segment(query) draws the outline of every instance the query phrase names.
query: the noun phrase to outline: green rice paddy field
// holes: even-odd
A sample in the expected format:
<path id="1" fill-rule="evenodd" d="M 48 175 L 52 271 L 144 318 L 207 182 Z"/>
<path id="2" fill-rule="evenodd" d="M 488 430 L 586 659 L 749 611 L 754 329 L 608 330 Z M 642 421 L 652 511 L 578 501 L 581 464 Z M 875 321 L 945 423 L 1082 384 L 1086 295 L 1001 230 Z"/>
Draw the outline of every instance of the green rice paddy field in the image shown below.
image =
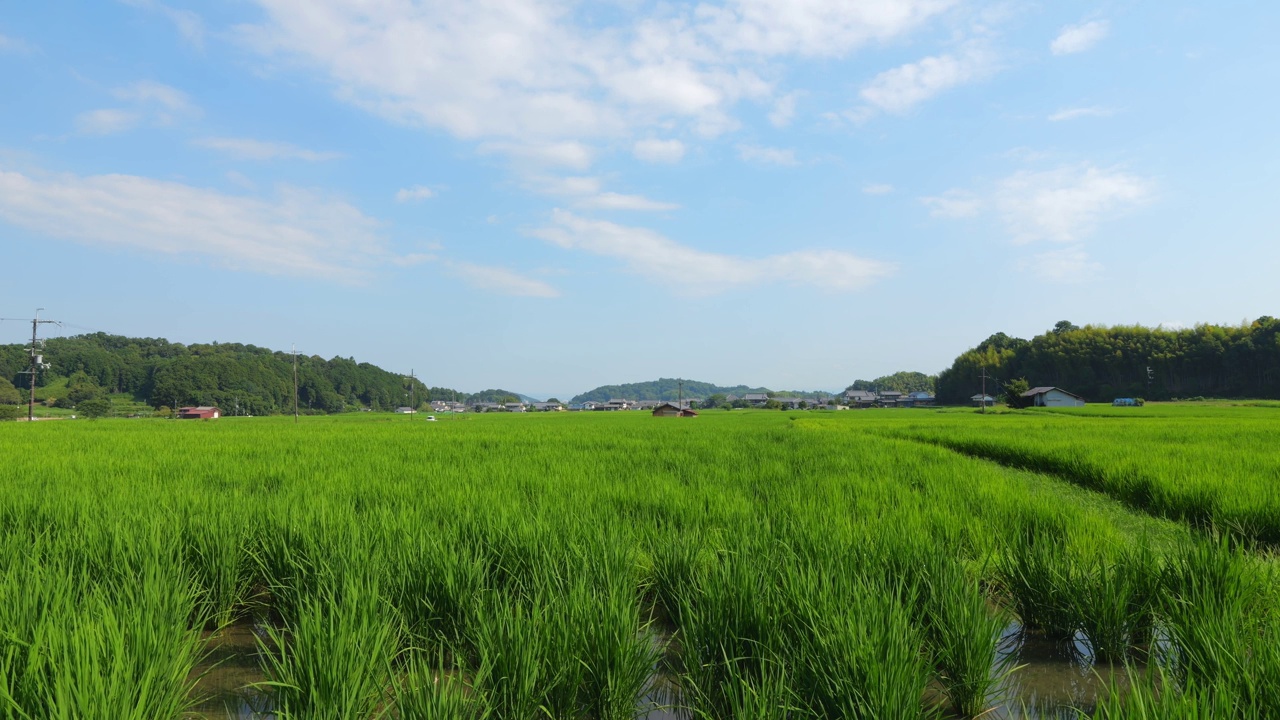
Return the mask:
<path id="1" fill-rule="evenodd" d="M 400 416 L 224 419 L 212 423 L 125 419 L 0 425 L 0 718 L 87 720 L 254 717 L 349 720 L 363 718 L 726 718 L 1268 718 L 1280 709 L 1280 621 L 1274 553 L 1280 534 L 1280 407 L 1190 404 L 978 415 L 973 411 L 707 412 L 693 419 L 656 419 L 646 413 L 464 416 L 432 423 Z"/>

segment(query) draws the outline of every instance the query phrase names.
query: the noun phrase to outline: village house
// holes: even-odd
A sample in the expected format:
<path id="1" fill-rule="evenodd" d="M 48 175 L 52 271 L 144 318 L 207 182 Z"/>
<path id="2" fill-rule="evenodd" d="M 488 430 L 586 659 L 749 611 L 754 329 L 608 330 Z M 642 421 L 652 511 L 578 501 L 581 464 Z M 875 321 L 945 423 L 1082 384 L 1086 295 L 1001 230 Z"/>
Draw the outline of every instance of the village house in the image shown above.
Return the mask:
<path id="1" fill-rule="evenodd" d="M 695 417 L 699 414 L 691 409 L 686 408 L 682 409 L 673 403 L 662 403 L 655 408 L 652 412 L 652 416 L 657 417 Z"/>
<path id="2" fill-rule="evenodd" d="M 624 399 L 610 399 L 607 403 L 597 404 L 593 409 L 597 411 L 621 411 L 631 409 L 631 402 Z"/>
<path id="3" fill-rule="evenodd" d="M 920 391 L 909 393 L 904 397 L 899 400 L 899 406 L 904 407 L 920 407 L 933 406 L 935 402 L 935 396 L 931 393 Z"/>
<path id="4" fill-rule="evenodd" d="M 846 402 L 850 407 L 861 408 L 867 408 L 871 407 L 875 404 L 877 397 L 874 393 L 863 390 L 852 390 L 845 393 Z"/>
<path id="5" fill-rule="evenodd" d="M 197 407 L 185 407 L 179 408 L 177 415 L 177 419 L 218 419 L 223 414 L 219 408 L 211 406 L 199 406 Z"/>
<path id="6" fill-rule="evenodd" d="M 556 402 L 536 402 L 532 404 L 532 410 L 539 412 L 557 412 L 562 411 L 565 409 L 562 403 Z"/>
<path id="7" fill-rule="evenodd" d="M 1029 390 L 1021 395 L 1022 398 L 1031 400 L 1034 407 L 1082 407 L 1086 404 L 1083 398 L 1073 393 L 1054 387 L 1037 387 Z"/>
<path id="8" fill-rule="evenodd" d="M 745 393 L 742 399 L 750 405 L 759 407 L 765 405 L 768 401 L 770 399 L 767 393 Z"/>
<path id="9" fill-rule="evenodd" d="M 989 407 L 994 406 L 996 399 L 990 395 L 976 394 L 970 398 L 972 404 L 976 407 L 980 407 L 984 406 Z"/>
<path id="10" fill-rule="evenodd" d="M 524 404 L 520 402 L 515 402 L 511 403 L 505 403 L 502 407 L 508 412 L 526 412 L 526 408 Z"/>

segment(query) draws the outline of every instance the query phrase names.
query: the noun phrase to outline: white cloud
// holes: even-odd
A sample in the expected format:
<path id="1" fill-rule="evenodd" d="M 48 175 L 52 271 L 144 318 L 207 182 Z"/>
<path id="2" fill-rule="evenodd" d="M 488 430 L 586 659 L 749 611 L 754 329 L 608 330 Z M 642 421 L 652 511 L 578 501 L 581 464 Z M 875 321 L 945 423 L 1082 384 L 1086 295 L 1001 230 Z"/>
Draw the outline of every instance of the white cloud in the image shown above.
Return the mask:
<path id="1" fill-rule="evenodd" d="M 159 126 L 169 125 L 183 118 L 199 115 L 200 109 L 191 102 L 185 93 L 168 85 L 150 81 L 140 81 L 127 86 L 116 88 L 110 92 L 117 100 L 132 104 L 131 108 L 106 108 L 89 111 L 78 115 L 75 121 L 77 133 L 93 135 L 107 135 L 131 130 L 146 122 Z"/>
<path id="2" fill-rule="evenodd" d="M 1113 109 L 1097 106 L 1087 107 L 1069 108 L 1061 110 L 1049 116 L 1048 120 L 1054 122 L 1066 121 L 1086 117 L 1111 117 L 1114 113 Z"/>
<path id="3" fill-rule="evenodd" d="M 1082 52 L 1091 48 L 1107 36 L 1109 29 L 1109 23 L 1103 19 L 1064 27 L 1060 33 L 1052 42 L 1050 46 L 1051 52 L 1055 55 L 1064 55 Z"/>
<path id="4" fill-rule="evenodd" d="M 118 88 L 112 91 L 113 96 L 122 101 L 129 101 L 141 104 L 152 104 L 157 105 L 169 111 L 185 113 L 197 111 L 185 93 L 171 86 L 151 81 L 139 81 L 131 85 Z"/>
<path id="5" fill-rule="evenodd" d="M 315 162 L 326 161 L 342 157 L 341 153 L 315 151 L 295 146 L 288 143 L 256 140 L 247 138 L 206 137 L 194 141 L 195 145 L 225 153 L 237 159 L 255 160 L 291 159 Z"/>
<path id="6" fill-rule="evenodd" d="M 862 189 L 862 192 L 869 195 L 885 195 L 894 192 L 894 188 L 891 184 L 877 183 L 865 185 Z"/>
<path id="7" fill-rule="evenodd" d="M 514 296 L 552 298 L 560 295 L 558 290 L 545 282 L 524 276 L 507 268 L 481 265 L 458 261 L 448 261 L 447 265 L 454 273 L 470 285 L 478 289 Z"/>
<path id="8" fill-rule="evenodd" d="M 377 233 L 378 223 L 344 200 L 284 185 L 270 198 L 237 196 L 175 182 L 128 175 L 79 176 L 71 174 L 30 175 L 0 169 L 0 219 L 42 234 L 97 245 L 166 255 L 196 257 L 227 268 L 276 275 L 292 275 L 348 282 L 365 281 L 375 267 L 395 260 Z"/>
<path id="9" fill-rule="evenodd" d="M 133 111 L 117 108 L 105 108 L 82 113 L 76 117 L 75 122 L 76 131 L 81 134 L 88 135 L 108 135 L 128 131 L 138 126 L 143 120 L 141 114 Z"/>
<path id="10" fill-rule="evenodd" d="M 341 0 L 257 0 L 266 17 L 260 24 L 238 27 L 239 36 L 264 57 L 292 62 L 324 73 L 341 99 L 396 122 L 441 128 L 461 138 L 555 141 L 626 137 L 639 128 L 684 123 L 693 131 L 713 136 L 735 126 L 731 109 L 741 100 L 773 101 L 773 84 L 763 78 L 779 75 L 772 61 L 785 56 L 841 57 L 861 47 L 898 38 L 958 4 L 958 0 L 871 0 L 856 3 L 827 0 L 726 0 L 722 3 L 673 4 L 656 13 L 639 11 L 639 5 L 619 4 L 610 11 L 622 20 L 607 26 L 579 23 L 575 5 L 558 0 L 480 0 L 468 3 L 433 0 L 352 3 Z"/>
<path id="11" fill-rule="evenodd" d="M 660 211 L 677 209 L 679 205 L 650 199 L 640 195 L 633 195 L 602 191 L 603 184 L 600 178 L 587 176 L 571 176 L 565 177 L 536 176 L 526 179 L 526 185 L 529 189 L 542 194 L 572 198 L 574 205 L 578 207 L 611 210 Z"/>
<path id="12" fill-rule="evenodd" d="M 930 216 L 955 219 L 975 217 L 981 212 L 984 203 L 981 198 L 971 192 L 955 189 L 951 189 L 938 196 L 922 197 L 920 201 L 930 209 Z"/>
<path id="13" fill-rule="evenodd" d="M 768 117 L 771 124 L 776 127 L 780 128 L 788 126 L 794 119 L 798 94 L 793 92 L 779 98 L 775 103 L 773 108 Z"/>
<path id="14" fill-rule="evenodd" d="M 1060 242 L 1075 242 L 1092 233 L 1099 222 L 1126 207 L 1140 204 L 1150 199 L 1152 193 L 1151 184 L 1146 180 L 1117 168 L 1104 168 L 1084 164 L 1043 171 L 1021 171 L 1003 180 L 995 191 L 995 204 L 1016 242 L 1025 243 L 1041 240 Z"/>
<path id="15" fill-rule="evenodd" d="M 1047 281 L 1062 283 L 1076 283 L 1085 282 L 1095 279 L 1103 269 L 1100 264 L 1092 260 L 1088 254 L 1082 247 L 1078 245 L 1037 254 L 1019 263 L 1019 269 L 1024 272 L 1029 272 Z"/>
<path id="16" fill-rule="evenodd" d="M 583 176 L 534 176 L 527 179 L 526 187 L 532 191 L 547 195 L 564 196 L 577 196 L 593 194 L 600 192 L 602 187 L 602 182 L 599 177 Z"/>
<path id="17" fill-rule="evenodd" d="M 633 155 L 638 159 L 646 162 L 659 163 L 677 163 L 684 157 L 686 149 L 683 143 L 678 140 L 647 139 L 636 142 L 633 146 Z"/>
<path id="18" fill-rule="evenodd" d="M 401 203 L 412 202 L 416 202 L 431 198 L 435 195 L 434 191 L 428 187 L 420 185 L 415 185 L 410 187 L 399 189 L 395 196 L 396 201 Z"/>
<path id="19" fill-rule="evenodd" d="M 126 5 L 159 13 L 165 16 L 176 28 L 187 41 L 197 48 L 203 48 L 204 26 L 202 18 L 194 12 L 189 10 L 172 8 L 156 0 L 120 0 Z"/>
<path id="20" fill-rule="evenodd" d="M 799 164 L 792 150 L 749 145 L 738 145 L 740 159 L 750 162 L 788 166 L 794 166 Z"/>
<path id="21" fill-rule="evenodd" d="M 594 160 L 594 150 L 583 143 L 572 141 L 563 142 L 531 143 L 486 142 L 480 145 L 478 151 L 482 154 L 505 154 L 525 163 L 537 166 L 556 166 L 582 170 L 590 166 Z"/>
<path id="22" fill-rule="evenodd" d="M 0 34 L 0 53 L 7 52 L 18 54 L 27 54 L 32 51 L 32 47 L 27 43 L 20 39 Z"/>
<path id="23" fill-rule="evenodd" d="M 938 94 L 955 87 L 986 78 L 995 71 L 995 63 L 991 53 L 979 45 L 972 44 L 956 55 L 931 56 L 880 73 L 860 91 L 860 97 L 873 108 L 890 113 L 901 114 Z"/>
<path id="24" fill-rule="evenodd" d="M 858 2 L 839 0 L 731 0 L 722 7 L 700 4 L 694 14 L 706 18 L 706 32 L 716 38 L 720 47 L 726 50 L 767 55 L 841 56 L 868 43 L 887 40 L 908 32 L 931 18 L 957 4 L 956 0 L 869 0 Z"/>
<path id="25" fill-rule="evenodd" d="M 575 204 L 581 207 L 597 209 L 614 210 L 659 211 L 674 210 L 680 208 L 678 204 L 653 200 L 639 195 L 620 194 L 613 192 L 604 192 L 585 198 Z"/>
<path id="26" fill-rule="evenodd" d="M 531 234 L 566 249 L 574 249 L 623 261 L 631 271 L 658 282 L 674 285 L 690 295 L 721 291 L 732 287 L 779 282 L 845 291 L 859 289 L 894 273 L 896 267 L 887 263 L 866 259 L 844 252 L 828 250 L 804 250 L 761 258 L 750 258 L 706 252 L 679 244 L 654 231 L 583 218 L 559 209 L 554 211 L 551 226 L 535 230 Z"/>

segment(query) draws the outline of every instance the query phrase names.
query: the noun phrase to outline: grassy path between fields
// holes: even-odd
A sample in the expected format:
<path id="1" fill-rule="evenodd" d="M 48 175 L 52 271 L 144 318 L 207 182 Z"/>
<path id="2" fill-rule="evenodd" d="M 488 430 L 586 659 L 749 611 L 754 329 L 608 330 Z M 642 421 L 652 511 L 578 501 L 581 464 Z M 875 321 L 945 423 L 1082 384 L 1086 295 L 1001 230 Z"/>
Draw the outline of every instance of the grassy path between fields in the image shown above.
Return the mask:
<path id="1" fill-rule="evenodd" d="M 1048 495 L 1065 503 L 1089 509 L 1107 518 L 1121 532 L 1132 539 L 1147 538 L 1156 550 L 1172 547 L 1192 534 L 1192 529 L 1184 523 L 1150 513 L 1147 509 L 1129 504 L 1099 489 L 1091 482 L 1083 482 L 1069 474 L 1022 466 L 1004 461 L 1002 457 L 990 457 L 968 449 L 905 434 L 884 434 L 869 430 L 869 434 L 943 448 L 950 451 L 970 462 L 996 466 L 1009 477 L 1011 482 L 1026 485 L 1036 494 Z"/>

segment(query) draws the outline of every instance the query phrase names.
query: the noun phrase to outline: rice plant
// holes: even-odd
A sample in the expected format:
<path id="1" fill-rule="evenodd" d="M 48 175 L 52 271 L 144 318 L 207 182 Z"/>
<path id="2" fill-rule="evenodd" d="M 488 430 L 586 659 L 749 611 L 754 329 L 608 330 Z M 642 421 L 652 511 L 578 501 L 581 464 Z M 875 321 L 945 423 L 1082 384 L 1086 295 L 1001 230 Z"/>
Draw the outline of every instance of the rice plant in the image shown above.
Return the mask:
<path id="1" fill-rule="evenodd" d="M 268 637 L 259 639 L 260 652 L 265 659 L 268 679 L 259 685 L 269 692 L 272 713 L 283 719 L 304 718 L 311 720 L 385 717 L 389 711 L 388 694 L 394 672 L 392 667 L 401 648 L 402 630 L 375 580 L 349 576 L 336 591 L 324 590 L 299 602 L 296 618 L 282 629 L 269 625 Z"/>

